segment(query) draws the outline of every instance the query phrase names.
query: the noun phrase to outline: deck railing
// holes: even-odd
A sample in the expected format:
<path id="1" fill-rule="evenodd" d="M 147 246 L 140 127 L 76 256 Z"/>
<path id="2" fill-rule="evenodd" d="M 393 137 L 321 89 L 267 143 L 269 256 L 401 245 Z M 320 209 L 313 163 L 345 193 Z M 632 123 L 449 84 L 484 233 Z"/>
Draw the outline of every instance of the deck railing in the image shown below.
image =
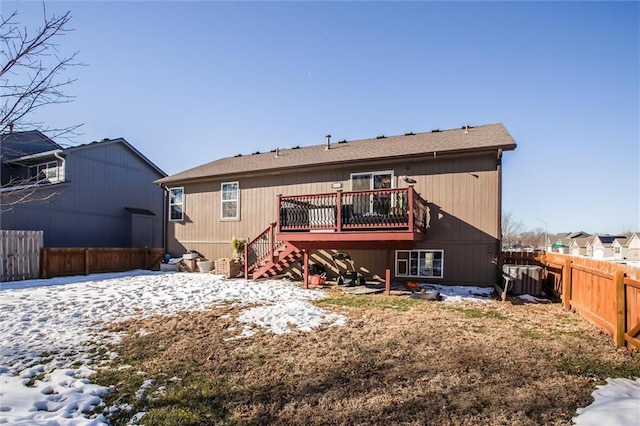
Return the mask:
<path id="1" fill-rule="evenodd" d="M 382 189 L 364 191 L 356 191 L 294 196 L 280 196 L 278 204 L 278 232 L 327 232 L 393 230 L 400 230 L 426 232 L 428 216 L 428 209 L 426 201 L 412 188 Z"/>

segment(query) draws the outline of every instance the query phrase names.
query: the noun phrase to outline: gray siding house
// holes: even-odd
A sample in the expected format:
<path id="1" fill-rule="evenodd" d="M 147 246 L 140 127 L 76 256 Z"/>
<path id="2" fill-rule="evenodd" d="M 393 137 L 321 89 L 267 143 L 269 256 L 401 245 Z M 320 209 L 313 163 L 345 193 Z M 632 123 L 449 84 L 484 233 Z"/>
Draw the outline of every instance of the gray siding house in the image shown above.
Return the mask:
<path id="1" fill-rule="evenodd" d="M 109 139 L 68 148 L 64 148 L 38 131 L 2 134 L 1 148 L 0 228 L 4 230 L 44 230 L 44 246 L 52 247 L 164 247 L 165 193 L 153 182 L 167 175 L 123 138 Z"/>

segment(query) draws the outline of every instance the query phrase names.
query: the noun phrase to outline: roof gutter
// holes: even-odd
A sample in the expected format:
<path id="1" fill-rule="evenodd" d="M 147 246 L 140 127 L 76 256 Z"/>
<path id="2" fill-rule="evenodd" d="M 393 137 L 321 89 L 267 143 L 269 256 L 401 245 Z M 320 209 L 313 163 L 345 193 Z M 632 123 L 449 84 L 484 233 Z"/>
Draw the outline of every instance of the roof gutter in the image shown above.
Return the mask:
<path id="1" fill-rule="evenodd" d="M 48 151 L 27 155 L 10 160 L 5 162 L 5 164 L 14 165 L 26 165 L 33 161 L 33 160 L 37 160 L 53 156 L 59 159 L 58 155 L 62 154 L 63 150 L 58 149 L 54 150 Z"/>

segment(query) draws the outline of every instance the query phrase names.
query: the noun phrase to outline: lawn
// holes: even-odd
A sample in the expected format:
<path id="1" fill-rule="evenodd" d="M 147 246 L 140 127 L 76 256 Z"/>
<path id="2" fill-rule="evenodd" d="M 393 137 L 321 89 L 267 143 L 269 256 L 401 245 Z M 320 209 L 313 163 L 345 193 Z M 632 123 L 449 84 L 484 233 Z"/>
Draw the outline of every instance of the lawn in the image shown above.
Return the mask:
<path id="1" fill-rule="evenodd" d="M 346 317 L 343 325 L 324 324 L 307 333 L 292 327 L 292 332 L 276 334 L 261 328 L 248 337 L 239 337 L 239 321 L 246 307 L 228 304 L 201 311 L 181 312 L 171 318 L 157 315 L 114 323 L 108 329 L 125 337 L 109 348 L 120 355 L 93 377 L 92 382 L 112 388 L 110 393 L 103 396 L 112 424 L 127 424 L 136 412 L 146 413 L 138 422 L 146 425 L 169 424 L 192 425 L 219 424 L 367 424 L 508 425 L 571 424 L 577 408 L 593 403 L 591 393 L 609 377 L 640 377 L 640 354 L 613 346 L 611 337 L 602 333 L 574 313 L 565 311 L 559 304 L 525 304 L 513 301 L 480 303 L 466 300 L 453 303 L 416 300 L 403 296 L 347 296 L 327 289 L 328 298 L 311 302 L 318 308 Z"/>

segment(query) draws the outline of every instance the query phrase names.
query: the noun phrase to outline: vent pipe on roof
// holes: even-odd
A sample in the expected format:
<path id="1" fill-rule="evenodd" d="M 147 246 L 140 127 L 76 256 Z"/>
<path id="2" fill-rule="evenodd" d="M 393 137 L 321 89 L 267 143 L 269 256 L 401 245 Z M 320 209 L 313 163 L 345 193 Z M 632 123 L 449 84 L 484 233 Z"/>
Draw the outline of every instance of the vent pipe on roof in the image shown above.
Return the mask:
<path id="1" fill-rule="evenodd" d="M 465 134 L 467 134 L 469 131 L 469 126 L 467 122 L 464 126 L 465 130 Z"/>
<path id="2" fill-rule="evenodd" d="M 327 135 L 326 136 L 326 150 L 329 150 L 330 148 L 330 141 L 331 135 L 329 134 Z"/>
<path id="3" fill-rule="evenodd" d="M 275 155 L 276 158 L 279 157 L 279 148 L 277 147 L 276 146 Z"/>
<path id="4" fill-rule="evenodd" d="M 13 133 L 14 131 L 14 124 L 15 123 L 11 122 L 8 124 L 9 128 L 9 133 Z"/>

